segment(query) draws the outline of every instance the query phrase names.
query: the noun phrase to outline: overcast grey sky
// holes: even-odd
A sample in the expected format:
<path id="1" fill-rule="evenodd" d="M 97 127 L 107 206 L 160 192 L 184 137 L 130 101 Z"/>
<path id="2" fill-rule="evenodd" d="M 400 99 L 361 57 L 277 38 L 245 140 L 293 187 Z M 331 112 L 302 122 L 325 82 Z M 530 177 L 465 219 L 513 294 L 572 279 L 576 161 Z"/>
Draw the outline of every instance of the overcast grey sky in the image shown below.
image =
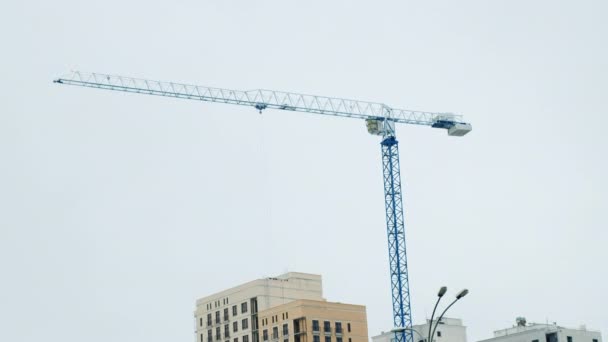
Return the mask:
<path id="1" fill-rule="evenodd" d="M 608 172 L 606 127 L 608 123 L 608 1 L 443 0 L 431 1 L 6 1 L 0 13 L 1 56 L 0 147 L 0 341 L 130 341 L 163 342 L 192 341 L 194 299 L 242 282 L 291 270 L 323 274 L 326 299 L 367 305 L 370 336 L 392 327 L 379 139 L 367 134 L 363 121 L 266 110 L 261 116 L 254 109 L 55 85 L 50 80 L 74 69 L 240 89 L 265 88 L 384 102 L 394 107 L 462 113 L 474 126 L 473 132 L 460 140 L 428 127 L 398 127 L 405 192 L 408 252 L 414 322 L 421 322 L 430 315 L 437 288 L 446 284 L 450 296 L 465 286 L 472 292 L 450 312 L 466 322 L 470 342 L 491 336 L 493 330 L 511 326 L 516 316 L 577 327 L 580 323 L 608 334 L 607 253 Z"/>

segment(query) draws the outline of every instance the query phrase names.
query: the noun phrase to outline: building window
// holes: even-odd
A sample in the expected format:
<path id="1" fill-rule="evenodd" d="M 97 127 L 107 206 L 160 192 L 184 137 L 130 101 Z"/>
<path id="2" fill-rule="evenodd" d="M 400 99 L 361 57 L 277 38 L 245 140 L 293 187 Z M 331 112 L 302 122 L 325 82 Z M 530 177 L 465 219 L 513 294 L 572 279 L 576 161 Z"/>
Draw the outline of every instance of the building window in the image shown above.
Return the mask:
<path id="1" fill-rule="evenodd" d="M 336 342 L 343 342 L 343 341 L 342 337 L 336 337 Z"/>
<path id="2" fill-rule="evenodd" d="M 250 305 L 251 310 L 251 313 L 254 314 L 258 313 L 258 299 L 256 298 L 251 298 L 250 303 L 251 301 L 251 307 Z"/>
<path id="3" fill-rule="evenodd" d="M 203 334 L 200 334 L 200 342 L 203 342 Z"/>
<path id="4" fill-rule="evenodd" d="M 342 323 L 340 322 L 336 322 L 335 325 L 335 330 L 336 334 L 342 334 L 343 330 L 342 332 Z"/>
<path id="5" fill-rule="evenodd" d="M 233 332 L 237 332 L 238 330 L 238 321 L 234 321 L 236 322 L 233 322 Z"/>
<path id="6" fill-rule="evenodd" d="M 329 335 L 327 336 L 325 336 L 325 342 L 331 342 L 331 336 Z"/>
<path id="7" fill-rule="evenodd" d="M 289 319 L 288 314 L 288 312 L 285 313 L 285 318 L 288 319 Z"/>
<path id="8" fill-rule="evenodd" d="M 216 327 L 216 340 L 220 341 L 221 339 L 221 329 L 220 327 Z"/>
<path id="9" fill-rule="evenodd" d="M 229 312 L 228 308 L 225 308 L 224 311 L 224 321 L 228 321 L 229 319 Z"/>
<path id="10" fill-rule="evenodd" d="M 212 342 L 213 338 L 212 340 L 212 329 L 209 329 L 207 332 L 207 340 L 208 342 Z"/>
<path id="11" fill-rule="evenodd" d="M 317 320 L 313 320 L 312 323 L 312 329 L 314 332 L 318 332 L 319 330 L 319 321 Z M 318 341 L 313 341 L 316 342 L 320 342 Z"/>
<path id="12" fill-rule="evenodd" d="M 248 319 L 246 318 L 242 320 L 242 328 L 243 330 L 248 329 Z"/>
<path id="13" fill-rule="evenodd" d="M 331 323 L 328 321 L 324 321 L 324 332 L 327 333 L 331 333 Z M 325 341 L 328 342 L 330 341 Z"/>
<path id="14" fill-rule="evenodd" d="M 570 336 L 567 336 L 567 342 L 572 342 L 573 340 L 574 339 Z"/>
<path id="15" fill-rule="evenodd" d="M 249 342 L 249 337 L 248 335 L 244 335 L 243 337 L 242 335 L 242 342 Z"/>
<path id="16" fill-rule="evenodd" d="M 237 315 L 237 307 L 238 306 L 234 305 L 232 307 L 232 315 L 235 316 Z"/>
<path id="17" fill-rule="evenodd" d="M 289 340 L 290 339 L 286 338 L 282 341 L 285 342 L 289 342 Z"/>
<path id="18" fill-rule="evenodd" d="M 592 342 L 598 342 L 598 339 L 592 339 Z"/>
<path id="19" fill-rule="evenodd" d="M 224 329 L 224 337 L 227 338 L 230 336 L 229 333 L 229 324 L 225 324 Z"/>
<path id="20" fill-rule="evenodd" d="M 351 332 L 351 324 L 349 323 L 347 323 L 347 331 L 350 332 Z"/>
<path id="21" fill-rule="evenodd" d="M 282 330 L 283 336 L 287 336 L 289 333 L 288 324 L 283 324 L 283 332 Z"/>
<path id="22" fill-rule="evenodd" d="M 215 313 L 215 323 L 220 323 L 220 313 L 221 312 L 217 311 Z"/>
<path id="23" fill-rule="evenodd" d="M 233 342 L 238 342 L 238 337 L 235 337 L 233 340 Z"/>
<path id="24" fill-rule="evenodd" d="M 278 340 L 278 327 L 274 326 L 276 327 L 273 327 L 273 331 L 272 336 L 273 340 Z"/>
<path id="25" fill-rule="evenodd" d="M 533 342 L 539 342 L 539 340 L 537 339 L 533 340 L 531 341 Z"/>
<path id="26" fill-rule="evenodd" d="M 199 326 L 203 326 L 203 319 L 201 316 L 199 319 Z"/>
<path id="27" fill-rule="evenodd" d="M 251 304 L 251 312 L 252 314 L 256 314 L 258 312 L 257 299 L 258 298 L 253 298 L 250 300 Z"/>
<path id="28" fill-rule="evenodd" d="M 207 325 L 208 327 L 212 325 L 212 315 L 210 312 L 207 316 Z"/>
<path id="29" fill-rule="evenodd" d="M 320 342 L 320 336 L 316 335 L 313 335 L 313 342 Z"/>
<path id="30" fill-rule="evenodd" d="M 265 329 L 263 331 L 263 341 L 268 341 L 268 331 L 269 330 Z"/>
<path id="31" fill-rule="evenodd" d="M 246 313 L 247 311 L 247 302 L 243 303 L 241 305 L 241 313 Z"/>
<path id="32" fill-rule="evenodd" d="M 442 335 L 441 336 L 441 331 L 437 331 L 437 337 L 441 337 Z M 567 342 L 572 342 L 570 341 L 569 341 Z"/>

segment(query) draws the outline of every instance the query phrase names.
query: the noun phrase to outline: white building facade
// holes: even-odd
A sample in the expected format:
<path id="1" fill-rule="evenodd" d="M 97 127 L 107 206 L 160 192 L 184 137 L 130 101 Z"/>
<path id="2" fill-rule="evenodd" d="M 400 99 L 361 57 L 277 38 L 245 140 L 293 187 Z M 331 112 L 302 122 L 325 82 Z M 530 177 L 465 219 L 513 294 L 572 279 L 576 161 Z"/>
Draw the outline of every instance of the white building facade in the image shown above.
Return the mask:
<path id="1" fill-rule="evenodd" d="M 493 338 L 483 340 L 478 342 L 602 342 L 601 334 L 597 331 L 587 330 L 584 326 L 576 329 L 562 327 L 555 324 L 549 324 L 527 323 L 518 319 L 518 325 L 511 328 L 495 331 Z"/>
<path id="2" fill-rule="evenodd" d="M 461 319 L 443 317 L 438 323 L 437 328 L 431 342 L 466 342 L 466 328 L 463 324 Z M 426 323 L 412 326 L 414 342 L 427 342 L 431 321 L 427 319 Z M 395 337 L 393 332 L 383 332 L 379 335 L 371 337 L 373 342 L 395 342 Z M 433 320 L 433 326 L 437 321 L 438 320 Z"/>
<path id="3" fill-rule="evenodd" d="M 260 311 L 301 299 L 324 301 L 322 290 L 322 280 L 320 275 L 291 272 L 275 277 L 255 280 L 217 293 L 197 300 L 194 314 L 196 327 L 195 332 L 195 342 L 259 342 L 258 321 L 257 316 Z"/>

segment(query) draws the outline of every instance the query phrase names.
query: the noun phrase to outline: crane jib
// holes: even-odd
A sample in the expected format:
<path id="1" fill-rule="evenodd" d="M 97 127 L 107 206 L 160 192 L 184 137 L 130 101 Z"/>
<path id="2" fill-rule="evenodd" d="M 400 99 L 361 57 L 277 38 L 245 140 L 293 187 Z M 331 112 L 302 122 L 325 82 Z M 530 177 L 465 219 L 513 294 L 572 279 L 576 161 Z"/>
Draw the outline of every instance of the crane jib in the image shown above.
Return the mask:
<path id="1" fill-rule="evenodd" d="M 166 82 L 95 73 L 87 73 L 75 71 L 68 76 L 56 79 L 55 83 L 127 92 L 195 100 L 249 106 L 253 107 L 260 111 L 267 109 L 274 109 L 372 120 L 378 120 L 417 125 L 422 125 L 446 129 L 450 135 L 463 135 L 471 131 L 471 125 L 462 121 L 462 116 L 449 113 L 441 113 L 406 110 L 393 108 L 381 103 L 345 99 L 260 89 L 247 91 L 217 88 L 170 82 Z"/>

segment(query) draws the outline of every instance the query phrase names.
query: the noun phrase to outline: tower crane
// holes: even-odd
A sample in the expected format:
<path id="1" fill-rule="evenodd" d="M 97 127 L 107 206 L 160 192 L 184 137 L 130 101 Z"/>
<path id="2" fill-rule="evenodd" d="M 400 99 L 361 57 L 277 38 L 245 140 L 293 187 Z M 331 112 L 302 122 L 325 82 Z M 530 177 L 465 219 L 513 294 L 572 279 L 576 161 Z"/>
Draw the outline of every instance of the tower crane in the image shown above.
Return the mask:
<path id="1" fill-rule="evenodd" d="M 74 71 L 67 76 L 54 80 L 55 83 L 126 92 L 247 106 L 253 107 L 261 112 L 266 109 L 274 109 L 360 119 L 365 120 L 368 133 L 382 137 L 381 146 L 385 207 L 388 243 L 392 305 L 392 315 L 394 326 L 401 329 L 394 329 L 396 342 L 413 342 L 412 319 L 407 261 L 406 256 L 406 244 L 398 145 L 395 133 L 395 123 L 419 125 L 446 129 L 449 136 L 463 136 L 472 130 L 471 124 L 464 122 L 462 116 L 449 113 L 442 113 L 406 110 L 393 108 L 381 103 L 260 89 L 245 91 L 150 80 L 96 73 Z"/>

